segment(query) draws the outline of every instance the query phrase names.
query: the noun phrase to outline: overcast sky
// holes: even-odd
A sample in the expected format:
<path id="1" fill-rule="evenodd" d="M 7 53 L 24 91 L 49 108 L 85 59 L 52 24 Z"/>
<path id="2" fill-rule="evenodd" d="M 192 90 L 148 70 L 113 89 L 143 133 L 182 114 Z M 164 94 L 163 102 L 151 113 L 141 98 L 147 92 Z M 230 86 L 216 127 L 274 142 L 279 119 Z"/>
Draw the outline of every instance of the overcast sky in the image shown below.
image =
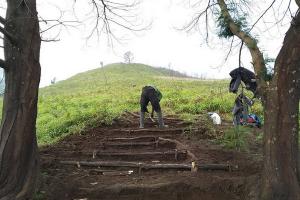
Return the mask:
<path id="1" fill-rule="evenodd" d="M 66 79 L 75 74 L 99 67 L 101 61 L 105 64 L 117 62 L 123 62 L 123 54 L 127 51 L 133 52 L 134 56 L 134 62 L 148 64 L 152 66 L 168 67 L 170 66 L 174 69 L 191 75 L 196 74 L 204 76 L 208 78 L 227 78 L 230 71 L 238 66 L 237 53 L 237 49 L 225 64 L 224 59 L 229 48 L 227 43 L 212 36 L 210 40 L 210 46 L 207 46 L 202 35 L 198 33 L 188 34 L 186 32 L 176 30 L 175 27 L 180 27 L 191 19 L 193 11 L 181 0 L 144 0 L 137 9 L 139 19 L 143 19 L 145 24 L 152 22 L 152 28 L 136 35 L 128 34 L 128 32 L 117 29 L 116 33 L 120 38 L 126 35 L 126 40 L 122 40 L 122 45 L 115 41 L 113 49 L 108 43 L 104 34 L 99 38 L 95 36 L 88 40 L 86 38 L 90 29 L 89 21 L 85 26 L 81 26 L 76 29 L 70 28 L 66 29 L 62 29 L 59 36 L 60 42 L 46 42 L 42 44 L 41 55 L 42 74 L 40 86 L 50 85 L 50 81 L 54 76 L 58 80 Z M 263 32 L 265 36 L 260 36 L 260 45 L 267 54 L 271 57 L 275 57 L 280 49 L 285 31 L 288 27 L 288 22 L 285 26 L 278 26 L 270 31 Z M 54 0 L 48 1 L 40 0 L 38 3 L 38 10 L 41 16 L 45 19 L 55 18 L 61 14 L 56 7 L 60 7 L 65 13 L 66 19 L 71 19 L 72 8 L 71 4 L 74 0 Z M 90 11 L 88 1 L 79 0 L 75 10 L 78 18 L 83 19 Z M 243 63 L 245 67 L 251 68 L 249 57 L 246 49 L 243 49 Z M 57 30 L 54 29 L 43 37 L 50 37 L 56 34 Z M 264 4 L 260 7 L 264 8 L 268 4 Z M 216 31 L 211 26 L 211 32 Z M 263 22 L 268 25 L 268 20 Z"/>

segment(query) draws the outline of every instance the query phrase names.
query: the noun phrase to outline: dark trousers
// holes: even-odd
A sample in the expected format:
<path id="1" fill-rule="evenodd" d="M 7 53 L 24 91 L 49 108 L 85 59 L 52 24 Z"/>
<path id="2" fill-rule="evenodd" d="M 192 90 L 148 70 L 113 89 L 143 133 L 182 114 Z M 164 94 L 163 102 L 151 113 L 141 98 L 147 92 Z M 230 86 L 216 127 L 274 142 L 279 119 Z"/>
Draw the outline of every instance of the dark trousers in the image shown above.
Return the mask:
<path id="1" fill-rule="evenodd" d="M 151 103 L 152 107 L 152 109 L 156 112 L 161 112 L 161 108 L 160 106 L 158 97 L 156 93 L 155 89 L 149 86 L 146 86 L 142 88 L 142 92 L 140 101 L 141 111 L 142 112 L 148 112 L 147 106 L 149 102 Z"/>

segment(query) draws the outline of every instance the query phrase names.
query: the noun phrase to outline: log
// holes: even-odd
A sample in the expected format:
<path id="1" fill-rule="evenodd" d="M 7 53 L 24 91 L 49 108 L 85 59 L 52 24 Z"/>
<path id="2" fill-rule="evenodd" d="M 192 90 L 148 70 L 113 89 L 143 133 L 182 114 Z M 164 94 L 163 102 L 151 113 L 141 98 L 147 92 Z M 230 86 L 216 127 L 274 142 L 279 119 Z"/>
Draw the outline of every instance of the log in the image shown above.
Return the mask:
<path id="1" fill-rule="evenodd" d="M 60 164 L 69 165 L 74 165 L 78 166 L 78 165 L 82 166 L 97 167 L 138 167 L 139 165 L 139 163 L 138 162 L 134 162 L 116 161 L 60 161 Z"/>
<path id="2" fill-rule="evenodd" d="M 125 147 L 140 146 L 152 146 L 156 145 L 157 142 L 125 142 L 123 143 L 103 143 L 103 146 L 108 147 Z"/>
<path id="3" fill-rule="evenodd" d="M 133 113 L 126 110 L 125 109 L 125 113 L 129 114 L 135 117 L 141 117 L 137 114 Z"/>
<path id="4" fill-rule="evenodd" d="M 184 169 L 191 170 L 191 164 L 179 164 L 173 163 L 175 164 L 171 163 L 173 164 L 147 164 L 143 165 L 143 164 L 141 165 L 143 169 Z"/>
<path id="5" fill-rule="evenodd" d="M 185 149 L 187 153 L 187 154 L 191 159 L 192 161 L 196 161 L 197 159 L 197 158 L 193 153 L 188 150 L 186 150 L 187 148 L 187 146 L 183 144 L 176 140 L 172 139 L 165 138 L 159 137 L 158 140 L 171 142 L 176 144 L 177 149 L 181 149 L 179 150 Z"/>
<path id="6" fill-rule="evenodd" d="M 176 148 L 176 144 L 168 141 L 161 141 L 157 140 L 153 142 L 123 142 L 111 143 L 113 142 L 106 143 L 102 143 L 104 148 L 109 147 L 145 147 L 149 146 L 158 147 L 165 147 L 167 146 L 171 148 Z"/>
<path id="7" fill-rule="evenodd" d="M 145 141 L 143 142 L 150 141 L 156 141 L 158 137 L 156 136 L 141 136 L 139 137 L 131 137 L 115 138 L 106 138 L 107 141 Z"/>
<path id="8" fill-rule="evenodd" d="M 218 170 L 231 171 L 238 168 L 236 167 L 238 166 L 233 166 L 226 164 L 204 164 L 196 166 L 199 168 L 197 169 L 206 170 Z"/>
<path id="9" fill-rule="evenodd" d="M 119 157 L 124 156 L 163 156 L 174 155 L 175 157 L 176 153 L 178 155 L 182 154 L 186 155 L 187 154 L 186 150 L 177 150 L 179 151 L 174 151 L 156 152 L 96 152 L 96 155 L 101 157 L 102 156 L 115 156 Z"/>
<path id="10" fill-rule="evenodd" d="M 101 174 L 108 176 L 127 176 L 132 174 L 134 172 L 132 171 L 113 171 L 109 172 L 104 172 Z"/>
<path id="11" fill-rule="evenodd" d="M 181 150 L 175 151 L 177 150 L 169 151 L 159 151 L 139 152 L 106 152 L 95 150 L 93 151 L 78 151 L 80 152 L 74 151 L 63 151 L 62 150 L 61 155 L 68 156 L 74 156 L 72 155 L 81 156 L 91 156 L 93 159 L 98 158 L 125 159 L 135 159 L 144 160 L 153 157 L 153 159 L 165 159 L 169 160 L 173 159 L 178 160 L 186 159 L 187 155 L 187 151 L 185 150 Z"/>
<path id="12" fill-rule="evenodd" d="M 60 164 L 68 165 L 96 167 L 127 167 L 145 169 L 164 169 L 191 170 L 192 166 L 191 164 L 181 163 L 178 164 L 174 163 L 155 164 L 151 164 L 140 162 L 134 162 L 114 161 L 60 161 Z M 219 170 L 228 171 L 237 170 L 239 166 L 234 166 L 227 164 L 199 164 L 201 165 L 197 165 L 197 168 L 201 170 Z"/>
<path id="13" fill-rule="evenodd" d="M 146 128 L 142 129 L 116 129 L 112 131 L 128 132 L 130 133 L 141 132 L 160 132 L 158 133 L 167 132 L 177 132 L 181 133 L 185 131 L 196 131 L 200 129 L 196 128 L 165 128 L 161 129 L 157 128 L 156 129 L 152 128 Z"/>
<path id="14" fill-rule="evenodd" d="M 182 119 L 174 117 L 163 117 L 164 120 L 171 120 L 180 121 L 184 121 Z M 140 118 L 138 117 L 140 117 L 139 114 L 134 113 L 127 111 L 124 112 L 132 116 Z M 153 118 L 150 117 L 150 120 L 153 121 Z"/>

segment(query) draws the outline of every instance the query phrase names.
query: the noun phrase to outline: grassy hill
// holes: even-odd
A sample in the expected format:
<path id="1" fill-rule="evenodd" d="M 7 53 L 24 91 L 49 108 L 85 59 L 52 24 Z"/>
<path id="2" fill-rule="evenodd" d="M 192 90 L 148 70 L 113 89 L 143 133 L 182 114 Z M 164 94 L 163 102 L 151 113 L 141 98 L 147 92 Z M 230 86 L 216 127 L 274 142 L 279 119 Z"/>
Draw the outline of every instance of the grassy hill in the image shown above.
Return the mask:
<path id="1" fill-rule="evenodd" d="M 122 114 L 124 110 L 135 111 L 139 111 L 139 99 L 142 87 L 147 84 L 155 85 L 163 92 L 163 98 L 161 102 L 163 113 L 180 114 L 184 117 L 193 114 L 200 114 L 209 111 L 216 111 L 224 114 L 231 113 L 235 95 L 228 93 L 228 80 L 202 80 L 189 78 L 178 72 L 160 68 L 156 68 L 140 64 L 112 64 L 101 68 L 92 70 L 78 74 L 68 79 L 47 87 L 40 89 L 37 127 L 37 131 L 39 144 L 47 144 L 53 142 L 67 134 L 80 131 L 89 126 L 96 126 L 100 123 L 111 124 L 112 119 L 116 118 Z M 255 107 L 256 112 L 261 112 L 259 107 Z"/>

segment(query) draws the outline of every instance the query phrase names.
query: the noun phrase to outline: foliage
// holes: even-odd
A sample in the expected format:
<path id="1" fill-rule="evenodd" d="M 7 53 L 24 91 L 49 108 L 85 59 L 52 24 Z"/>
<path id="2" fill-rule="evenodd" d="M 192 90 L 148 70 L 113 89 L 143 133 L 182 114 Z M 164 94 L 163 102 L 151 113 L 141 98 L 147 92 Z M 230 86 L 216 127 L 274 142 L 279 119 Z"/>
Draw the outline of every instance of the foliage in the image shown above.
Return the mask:
<path id="1" fill-rule="evenodd" d="M 219 139 L 219 143 L 223 144 L 225 147 L 231 149 L 246 150 L 248 149 L 248 145 L 247 138 L 248 135 L 251 131 L 249 127 L 245 127 L 239 126 L 238 127 L 234 127 L 227 130 L 225 132 L 224 136 Z"/>
<path id="2" fill-rule="evenodd" d="M 193 120 L 190 120 L 194 123 L 193 124 L 190 128 L 185 130 L 184 135 L 186 138 L 194 140 L 205 139 L 214 139 L 218 137 L 217 132 L 215 128 L 215 126 L 212 121 L 208 114 L 206 113 L 207 114 L 193 115 Z M 197 130 L 191 130 L 195 128 L 197 128 Z"/>
<path id="3" fill-rule="evenodd" d="M 128 64 L 132 63 L 132 62 L 134 58 L 134 56 L 132 52 L 130 51 L 128 51 L 124 53 L 124 62 Z"/>
<path id="4" fill-rule="evenodd" d="M 156 85 L 164 95 L 161 104 L 164 113 L 175 114 L 179 114 L 185 119 L 192 119 L 193 115 L 206 114 L 210 111 L 214 111 L 219 113 L 223 116 L 231 116 L 231 111 L 236 95 L 228 92 L 228 86 L 229 80 L 202 80 L 191 78 L 186 78 L 181 73 L 176 77 L 170 77 L 170 71 L 162 68 L 154 68 L 146 65 L 138 64 L 113 64 L 78 74 L 65 81 L 60 81 L 55 84 L 40 89 L 38 107 L 37 130 L 38 143 L 41 145 L 52 143 L 58 140 L 68 134 L 82 131 L 87 127 L 112 124 L 114 118 L 118 118 L 125 110 L 134 111 L 139 111 L 139 99 L 142 86 L 149 84 Z M 257 114 L 262 114 L 262 109 L 257 102 L 253 110 Z"/>
<path id="5" fill-rule="evenodd" d="M 217 28 L 219 29 L 217 34 L 219 38 L 225 38 L 227 39 L 234 36 L 234 35 L 230 29 L 228 21 L 229 20 L 225 17 L 223 15 L 220 11 L 216 14 L 217 18 Z M 249 34 L 250 31 L 247 20 L 247 14 L 245 13 L 239 14 L 238 10 L 236 8 L 232 8 L 228 10 L 232 13 L 233 19 L 236 25 L 242 30 Z"/>

